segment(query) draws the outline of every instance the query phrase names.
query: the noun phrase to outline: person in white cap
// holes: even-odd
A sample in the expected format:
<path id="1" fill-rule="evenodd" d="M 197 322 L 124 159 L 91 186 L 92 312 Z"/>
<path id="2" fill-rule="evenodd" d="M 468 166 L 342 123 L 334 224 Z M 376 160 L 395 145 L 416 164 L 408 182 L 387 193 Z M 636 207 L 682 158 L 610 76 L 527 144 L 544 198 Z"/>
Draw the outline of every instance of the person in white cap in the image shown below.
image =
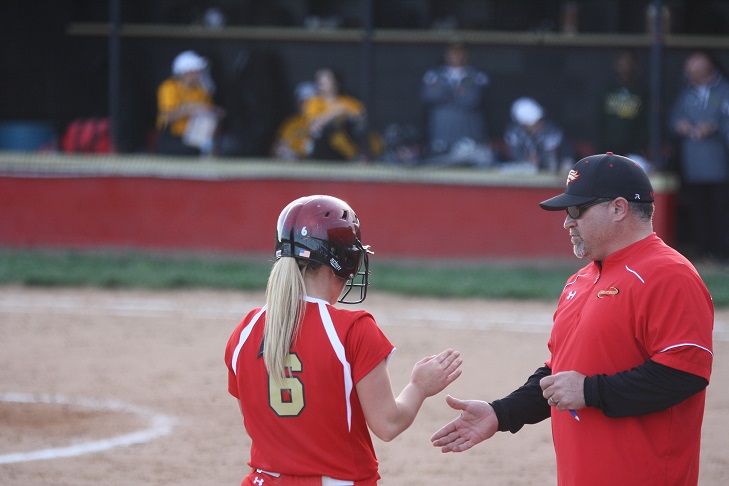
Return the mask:
<path id="1" fill-rule="evenodd" d="M 511 109 L 511 122 L 507 125 L 504 136 L 508 158 L 512 161 L 529 163 L 537 170 L 545 170 L 554 171 L 559 168 L 559 160 L 563 142 L 563 130 L 552 121 L 546 118 L 543 107 L 531 97 L 521 97 L 513 102 Z"/>
<path id="2" fill-rule="evenodd" d="M 172 76 L 162 82 L 157 91 L 157 100 L 158 110 L 156 126 L 157 130 L 157 153 L 172 155 L 197 155 L 211 150 L 213 132 L 218 121 L 222 116 L 223 110 L 215 105 L 212 96 L 213 86 L 207 73 L 208 60 L 193 51 L 187 50 L 177 55 L 172 64 Z M 191 120 L 195 120 L 195 133 L 191 133 Z"/>

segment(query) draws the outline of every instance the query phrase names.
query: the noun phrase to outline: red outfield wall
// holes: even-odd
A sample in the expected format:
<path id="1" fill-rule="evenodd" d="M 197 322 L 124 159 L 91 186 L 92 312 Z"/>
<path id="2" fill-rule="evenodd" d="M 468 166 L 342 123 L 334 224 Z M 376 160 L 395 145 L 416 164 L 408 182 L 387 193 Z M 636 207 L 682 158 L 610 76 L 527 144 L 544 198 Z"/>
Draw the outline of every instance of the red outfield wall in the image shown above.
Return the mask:
<path id="1" fill-rule="evenodd" d="M 488 259 L 493 258 L 546 257 L 569 258 L 571 254 L 570 238 L 562 227 L 564 212 L 543 212 L 537 203 L 561 192 L 563 186 L 552 179 L 548 187 L 487 182 L 468 177 L 466 169 L 460 169 L 469 181 L 405 180 L 371 180 L 357 173 L 348 181 L 341 173 L 336 179 L 323 180 L 303 174 L 293 178 L 219 176 L 211 177 L 208 171 L 196 177 L 188 172 L 179 175 L 108 174 L 109 170 L 99 170 L 100 174 L 48 173 L 47 169 L 29 174 L 14 170 L 0 175 L 0 247 L 108 248 L 210 251 L 259 254 L 272 252 L 277 215 L 288 202 L 303 195 L 328 194 L 344 199 L 357 211 L 362 223 L 364 243 L 371 245 L 377 255 L 386 258 Z M 657 192 L 655 229 L 667 242 L 672 242 L 674 233 L 672 192 Z"/>

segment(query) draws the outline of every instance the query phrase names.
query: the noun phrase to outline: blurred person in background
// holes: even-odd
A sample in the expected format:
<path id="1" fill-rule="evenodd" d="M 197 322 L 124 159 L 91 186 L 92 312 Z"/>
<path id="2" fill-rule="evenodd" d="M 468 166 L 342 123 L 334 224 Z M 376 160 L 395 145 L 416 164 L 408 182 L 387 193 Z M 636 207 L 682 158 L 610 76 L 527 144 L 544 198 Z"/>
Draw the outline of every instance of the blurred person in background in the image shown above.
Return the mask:
<path id="1" fill-rule="evenodd" d="M 508 159 L 513 162 L 524 163 L 531 167 L 534 171 L 558 171 L 565 155 L 563 129 L 551 120 L 547 119 L 543 108 L 537 101 L 529 97 L 521 97 L 514 101 L 511 107 L 511 121 L 507 126 L 504 133 L 504 140 Z"/>
<path id="2" fill-rule="evenodd" d="M 648 101 L 647 91 L 640 81 L 638 74 L 636 54 L 630 50 L 625 50 L 618 53 L 613 61 L 614 77 L 600 96 L 598 111 L 598 125 L 597 152 L 610 152 L 627 156 L 635 161 L 638 157 L 646 160 L 648 145 L 648 124 L 647 112 Z"/>
<path id="3" fill-rule="evenodd" d="M 696 257 L 729 262 L 729 83 L 720 72 L 712 58 L 704 52 L 694 52 L 685 60 L 684 71 L 686 86 L 675 101 L 670 117 L 670 130 L 677 138 L 680 145 L 680 170 L 681 180 L 680 195 L 681 203 L 685 205 L 690 226 L 689 233 L 692 237 Z"/>
<path id="4" fill-rule="evenodd" d="M 470 56 L 467 48 L 462 42 L 452 42 L 445 50 L 442 64 L 426 72 L 422 78 L 421 99 L 427 109 L 427 122 L 428 158 L 441 160 L 444 165 L 452 153 L 456 163 L 468 162 L 469 156 L 476 165 L 489 165 L 493 160 L 488 147 L 488 138 L 483 107 L 486 90 L 490 80 L 487 75 L 470 64 Z M 464 147 L 470 148 L 467 155 Z"/>
<path id="5" fill-rule="evenodd" d="M 296 87 L 294 94 L 297 107 L 297 112 L 286 118 L 279 127 L 275 136 L 274 144 L 272 150 L 272 156 L 278 158 L 288 160 L 298 160 L 308 158 L 313 150 L 313 143 L 309 129 L 309 123 L 304 114 L 304 107 L 306 102 L 311 98 L 317 94 L 317 89 L 315 84 L 311 82 L 301 82 Z"/>
<path id="6" fill-rule="evenodd" d="M 367 158 L 369 150 L 366 117 L 366 109 L 362 102 L 344 92 L 341 77 L 332 68 L 323 68 L 316 71 L 314 78 L 318 94 L 307 99 L 303 108 L 304 115 L 308 123 L 309 131 L 313 144 L 309 158 L 313 159 L 330 161 L 339 160 L 353 160 Z"/>
<path id="7" fill-rule="evenodd" d="M 157 105 L 158 109 L 156 125 L 157 133 L 157 152 L 161 154 L 174 155 L 196 155 L 213 153 L 215 132 L 224 111 L 213 102 L 214 85 L 209 75 L 207 59 L 188 49 L 177 55 L 172 64 L 172 76 L 162 82 L 157 91 Z"/>

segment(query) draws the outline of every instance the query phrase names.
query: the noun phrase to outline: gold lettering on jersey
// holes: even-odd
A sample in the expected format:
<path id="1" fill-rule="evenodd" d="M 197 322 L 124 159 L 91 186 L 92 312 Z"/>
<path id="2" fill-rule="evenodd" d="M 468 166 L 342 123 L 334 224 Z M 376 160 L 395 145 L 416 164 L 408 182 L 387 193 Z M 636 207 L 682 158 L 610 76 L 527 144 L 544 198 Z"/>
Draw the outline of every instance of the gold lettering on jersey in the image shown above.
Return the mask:
<path id="1" fill-rule="evenodd" d="M 301 373 L 303 369 L 301 361 L 295 353 L 290 353 L 287 357 L 286 366 L 287 372 L 282 384 L 277 383 L 269 374 L 269 405 L 279 417 L 293 417 L 297 416 L 301 413 L 305 406 L 304 385 L 300 377 L 292 373 Z"/>
<path id="2" fill-rule="evenodd" d="M 608 289 L 598 291 L 597 296 L 597 297 L 601 299 L 606 296 L 611 296 L 619 294 L 619 290 L 615 287 L 611 287 Z"/>

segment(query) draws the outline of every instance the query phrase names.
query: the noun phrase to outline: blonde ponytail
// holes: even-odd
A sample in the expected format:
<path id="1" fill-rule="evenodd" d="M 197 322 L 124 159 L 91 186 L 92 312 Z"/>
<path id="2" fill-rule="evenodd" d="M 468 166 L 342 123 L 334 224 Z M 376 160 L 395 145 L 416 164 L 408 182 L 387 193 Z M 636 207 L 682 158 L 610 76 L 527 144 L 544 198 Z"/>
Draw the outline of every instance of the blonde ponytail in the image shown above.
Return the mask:
<path id="1" fill-rule="evenodd" d="M 305 300 L 306 292 L 303 275 L 306 267 L 304 262 L 298 262 L 294 257 L 282 257 L 275 262 L 272 269 L 267 283 L 266 298 L 267 306 L 264 331 L 263 358 L 271 378 L 277 383 L 282 384 L 285 377 L 286 366 L 291 346 L 297 335 L 304 315 L 306 304 Z"/>

